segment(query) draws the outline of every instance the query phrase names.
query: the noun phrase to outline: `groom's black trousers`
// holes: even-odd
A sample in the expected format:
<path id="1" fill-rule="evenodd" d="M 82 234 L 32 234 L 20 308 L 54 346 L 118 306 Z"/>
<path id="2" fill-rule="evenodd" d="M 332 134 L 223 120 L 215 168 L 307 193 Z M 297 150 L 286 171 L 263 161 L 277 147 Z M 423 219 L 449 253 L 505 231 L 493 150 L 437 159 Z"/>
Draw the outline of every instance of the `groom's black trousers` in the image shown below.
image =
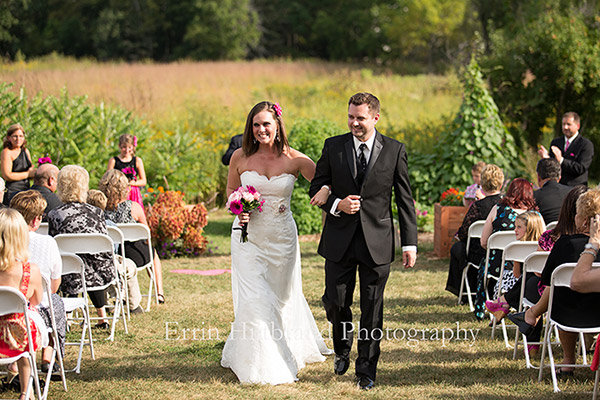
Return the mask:
<path id="1" fill-rule="evenodd" d="M 355 374 L 360 377 L 365 376 L 375 380 L 377 363 L 380 355 L 380 341 L 383 334 L 382 328 L 383 314 L 383 294 L 390 270 L 390 264 L 376 265 L 369 253 L 360 224 L 344 256 L 338 263 L 327 260 L 325 264 L 326 282 L 325 293 L 322 298 L 328 320 L 332 323 L 334 350 L 336 354 L 346 356 L 350 353 L 354 335 L 358 338 L 358 356 L 355 366 Z M 355 325 L 352 333 L 352 314 L 351 307 L 356 280 L 356 272 L 357 266 L 360 280 L 360 306 L 361 312 L 360 327 Z"/>

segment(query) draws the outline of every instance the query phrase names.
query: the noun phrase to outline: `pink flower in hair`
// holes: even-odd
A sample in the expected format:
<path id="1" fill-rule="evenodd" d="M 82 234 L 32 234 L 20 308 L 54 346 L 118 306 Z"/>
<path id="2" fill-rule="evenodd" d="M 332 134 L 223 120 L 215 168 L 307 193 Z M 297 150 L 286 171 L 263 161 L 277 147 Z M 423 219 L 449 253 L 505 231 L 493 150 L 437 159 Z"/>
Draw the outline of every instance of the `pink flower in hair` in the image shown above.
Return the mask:
<path id="1" fill-rule="evenodd" d="M 133 138 L 133 144 L 134 148 L 137 147 L 137 141 L 138 143 L 137 136 L 134 135 Z"/>
<path id="2" fill-rule="evenodd" d="M 273 109 L 275 110 L 277 116 L 282 116 L 282 109 L 278 102 L 273 105 Z"/>

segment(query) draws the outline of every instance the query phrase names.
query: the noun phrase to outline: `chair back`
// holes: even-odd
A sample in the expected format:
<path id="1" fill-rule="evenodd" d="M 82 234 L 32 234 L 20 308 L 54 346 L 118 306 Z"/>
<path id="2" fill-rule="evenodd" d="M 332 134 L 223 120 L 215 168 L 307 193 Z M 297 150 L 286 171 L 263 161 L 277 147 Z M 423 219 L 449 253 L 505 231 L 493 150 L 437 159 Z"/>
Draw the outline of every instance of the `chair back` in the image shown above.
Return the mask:
<path id="1" fill-rule="evenodd" d="M 27 309 L 27 301 L 23 294 L 17 289 L 12 287 L 6 286 L 0 286 L 0 316 L 16 313 L 26 313 Z"/>
<path id="2" fill-rule="evenodd" d="M 466 246 L 466 250 L 467 256 L 469 251 L 471 239 L 480 238 L 481 238 L 483 230 L 483 227 L 485 223 L 485 220 L 478 220 L 476 221 L 475 221 L 469 226 L 467 239 Z"/>
<path id="3" fill-rule="evenodd" d="M 61 252 L 83 254 L 94 254 L 106 252 L 114 253 L 113 244 L 111 238 L 107 235 L 96 233 L 81 233 L 79 234 L 60 234 L 54 237 Z"/>
<path id="4" fill-rule="evenodd" d="M 536 273 L 541 274 L 545 266 L 549 253 L 548 251 L 534 251 L 528 255 L 525 259 L 523 263 L 523 274 L 528 273 Z"/>
<path id="5" fill-rule="evenodd" d="M 36 233 L 44 235 L 47 235 L 48 233 L 48 223 L 46 222 L 41 222 L 39 227 Z"/>
<path id="6" fill-rule="evenodd" d="M 123 234 L 125 241 L 150 240 L 151 236 L 149 228 L 145 225 L 140 223 L 124 223 L 120 224 L 116 224 Z"/>
<path id="7" fill-rule="evenodd" d="M 523 263 L 527 257 L 532 253 L 536 251 L 538 247 L 538 241 L 515 241 L 508 244 L 504 249 L 503 253 L 503 257 L 505 261 L 514 261 L 518 262 Z"/>
<path id="8" fill-rule="evenodd" d="M 514 230 L 508 231 L 499 231 L 492 234 L 489 238 L 487 244 L 487 248 L 490 250 L 502 250 L 510 243 L 516 241 L 516 236 Z"/>

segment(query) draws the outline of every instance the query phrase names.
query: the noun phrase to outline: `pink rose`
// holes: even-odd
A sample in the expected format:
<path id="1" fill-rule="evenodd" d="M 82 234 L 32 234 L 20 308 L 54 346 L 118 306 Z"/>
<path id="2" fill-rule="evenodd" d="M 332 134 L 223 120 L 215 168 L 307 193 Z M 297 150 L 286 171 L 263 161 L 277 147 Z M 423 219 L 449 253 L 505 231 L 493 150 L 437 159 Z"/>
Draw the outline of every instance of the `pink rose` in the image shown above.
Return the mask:
<path id="1" fill-rule="evenodd" d="M 254 201 L 254 195 L 248 192 L 246 192 L 242 194 L 243 201 L 244 200 L 249 203 L 253 201 Z"/>

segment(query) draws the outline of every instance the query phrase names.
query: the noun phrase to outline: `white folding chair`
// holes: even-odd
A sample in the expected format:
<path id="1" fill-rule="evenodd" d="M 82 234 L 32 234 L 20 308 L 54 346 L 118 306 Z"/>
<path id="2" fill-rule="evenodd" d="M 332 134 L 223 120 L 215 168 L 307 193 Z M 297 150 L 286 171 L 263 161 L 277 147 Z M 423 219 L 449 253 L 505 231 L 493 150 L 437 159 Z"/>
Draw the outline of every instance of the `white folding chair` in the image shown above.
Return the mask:
<path id="1" fill-rule="evenodd" d="M 600 332 L 600 326 L 588 327 L 584 328 L 565 324 L 561 321 L 560 316 L 553 315 L 552 310 L 555 302 L 559 302 L 560 298 L 555 297 L 555 287 L 564 287 L 569 288 L 571 279 L 576 263 L 564 263 L 557 267 L 553 272 L 551 277 L 550 294 L 547 315 L 548 322 L 546 324 L 539 371 L 538 381 L 542 380 L 544 365 L 544 358 L 547 350 L 549 359 L 554 392 L 559 392 L 556 374 L 555 367 L 590 367 L 587 361 L 585 346 L 581 346 L 582 356 L 583 359 L 582 364 L 555 364 L 549 332 L 554 326 L 563 331 L 577 333 L 579 334 L 580 343 L 584 343 L 584 334 L 588 333 L 592 334 Z M 600 268 L 600 263 L 593 263 L 591 268 Z M 599 308 L 588 311 L 591 313 L 596 313 L 600 312 Z M 599 371 L 596 371 L 595 381 L 597 380 Z"/>
<path id="2" fill-rule="evenodd" d="M 523 263 L 523 269 L 522 273 L 524 278 L 529 273 L 541 274 L 545 266 L 549 253 L 548 251 L 536 251 L 527 256 L 527 257 Z M 515 336 L 515 342 L 513 355 L 513 359 L 516 359 L 519 343 L 519 336 L 522 336 L 524 350 L 524 354 L 527 368 L 538 368 L 531 363 L 531 362 L 527 348 L 529 344 L 534 344 L 541 345 L 543 342 L 529 342 L 526 336 L 521 334 L 517 329 Z M 521 279 L 519 312 L 532 307 L 535 303 L 527 298 L 525 295 L 526 279 Z"/>
<path id="3" fill-rule="evenodd" d="M 538 241 L 515 241 L 506 245 L 503 251 L 501 264 L 498 283 L 501 287 L 501 280 L 504 273 L 505 265 L 508 261 L 517 262 L 523 264 L 528 255 L 536 251 L 538 247 Z M 506 328 L 505 319 L 502 318 L 501 325 L 506 348 L 512 348 L 508 340 L 508 336 Z M 497 322 L 494 316 L 492 314 L 492 330 L 491 337 L 493 338 L 495 333 L 496 323 Z"/>
<path id="4" fill-rule="evenodd" d="M 548 223 L 546 226 L 546 230 L 550 230 L 555 228 L 558 222 L 559 221 L 555 221 Z"/>
<path id="5" fill-rule="evenodd" d="M 43 398 L 46 399 L 47 397 L 53 369 L 56 357 L 58 360 L 59 371 L 65 392 L 67 390 L 67 386 L 65 374 L 62 354 L 60 350 L 55 318 L 53 300 L 52 302 L 50 283 L 44 275 L 42 275 L 42 279 L 43 289 L 48 301 L 51 326 L 48 328 L 48 332 L 52 339 L 52 349 L 53 349 L 48 371 L 46 375 L 46 379 L 43 394 Z"/>
<path id="6" fill-rule="evenodd" d="M 516 240 L 514 229 L 509 231 L 499 231 L 492 234 L 488 237 L 484 269 L 484 287 L 485 291 L 486 299 L 489 300 L 489 295 L 487 289 L 490 278 L 498 281 L 498 277 L 489 272 L 490 255 L 492 250 L 498 250 L 502 251 L 508 244 Z"/>
<path id="7" fill-rule="evenodd" d="M 118 257 L 115 258 L 117 263 L 121 265 L 120 271 L 121 283 L 125 293 L 126 308 L 127 316 L 128 320 L 130 320 L 130 311 L 129 294 L 127 282 L 127 272 L 125 263 L 125 259 L 124 238 L 123 234 L 119 228 L 115 226 L 107 225 L 107 230 L 109 236 L 113 242 L 113 244 L 118 245 L 119 249 Z"/>
<path id="8" fill-rule="evenodd" d="M 137 268 L 138 272 L 145 269 L 148 272 L 150 281 L 149 284 L 148 295 L 143 295 L 143 297 L 148 297 L 147 307 L 146 311 L 150 311 L 153 290 L 156 290 L 154 295 L 156 304 L 158 304 L 158 290 L 156 286 L 156 280 L 154 272 L 154 257 L 153 259 L 154 252 L 151 241 L 151 234 L 149 229 L 146 225 L 139 223 L 128 223 L 126 224 L 116 224 L 123 234 L 125 242 L 126 240 L 131 242 L 141 240 L 147 240 L 150 258 L 149 262 L 145 265 Z"/>
<path id="9" fill-rule="evenodd" d="M 42 396 L 40 387 L 36 363 L 36 356 L 33 345 L 32 336 L 29 317 L 27 313 L 28 307 L 28 301 L 18 289 L 6 286 L 0 286 L 0 316 L 16 313 L 24 314 L 25 323 L 27 328 L 27 334 L 28 344 L 27 349 L 17 356 L 5 358 L 0 358 L 0 365 L 6 365 L 11 364 L 23 358 L 27 359 L 29 363 L 31 372 L 30 376 L 27 382 L 25 399 L 29 399 L 32 385 L 33 384 L 37 398 L 41 400 Z"/>
<path id="10" fill-rule="evenodd" d="M 62 276 L 69 274 L 79 274 L 82 282 L 82 297 L 62 297 L 67 315 L 77 310 L 81 311 L 83 324 L 81 335 L 79 342 L 66 342 L 64 346 L 79 346 L 77 361 L 75 368 L 66 371 L 80 373 L 83 350 L 83 346 L 90 346 L 91 358 L 95 360 L 88 302 L 87 287 L 85 280 L 85 266 L 82 259 L 74 253 L 61 253 L 62 265 Z"/>
<path id="11" fill-rule="evenodd" d="M 466 288 L 466 292 L 469 304 L 470 310 L 474 312 L 474 308 L 472 298 L 472 293 L 468 279 L 468 272 L 471 267 L 479 270 L 479 266 L 467 260 L 467 264 L 462 273 L 460 288 L 458 296 L 458 304 L 460 304 L 462 299 L 463 293 L 463 289 Z M 479 220 L 472 223 L 469 227 L 468 231 L 468 235 L 466 245 L 466 254 L 468 259 L 469 250 L 472 239 L 473 240 L 481 238 L 484 224 L 485 224 L 485 220 Z"/>
<path id="12" fill-rule="evenodd" d="M 114 251 L 112 239 L 107 235 L 96 233 L 83 233 L 79 234 L 61 234 L 54 237 L 58 245 L 60 251 L 65 253 L 88 254 L 109 253 L 112 261 L 114 258 Z M 87 287 L 87 291 L 101 291 L 113 286 L 115 293 L 115 302 L 111 326 L 111 332 L 107 340 L 113 341 L 115 332 L 117 319 L 122 314 L 125 333 L 128 333 L 126 312 L 124 311 L 119 272 L 113 260 L 112 264 L 114 268 L 114 279 L 104 285 L 93 287 Z M 91 318 L 89 319 L 98 319 L 97 317 Z"/>
<path id="13" fill-rule="evenodd" d="M 36 233 L 43 235 L 47 235 L 48 233 L 48 222 L 41 222 L 39 227 Z"/>

